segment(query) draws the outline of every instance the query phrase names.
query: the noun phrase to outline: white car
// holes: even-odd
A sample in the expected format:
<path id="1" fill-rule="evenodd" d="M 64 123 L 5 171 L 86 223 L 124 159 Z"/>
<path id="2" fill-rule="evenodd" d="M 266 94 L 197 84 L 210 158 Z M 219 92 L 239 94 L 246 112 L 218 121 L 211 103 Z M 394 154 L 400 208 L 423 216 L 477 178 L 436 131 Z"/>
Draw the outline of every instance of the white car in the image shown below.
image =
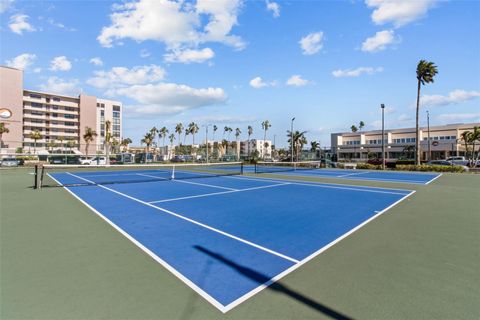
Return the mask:
<path id="1" fill-rule="evenodd" d="M 105 165 L 107 164 L 106 157 L 102 156 L 98 156 L 88 159 L 81 159 L 80 162 L 83 165 Z"/>
<path id="2" fill-rule="evenodd" d="M 453 156 L 455 157 L 450 157 L 445 160 L 448 161 L 453 164 L 457 165 L 468 166 L 469 164 L 469 162 L 465 157 L 461 156 Z"/>

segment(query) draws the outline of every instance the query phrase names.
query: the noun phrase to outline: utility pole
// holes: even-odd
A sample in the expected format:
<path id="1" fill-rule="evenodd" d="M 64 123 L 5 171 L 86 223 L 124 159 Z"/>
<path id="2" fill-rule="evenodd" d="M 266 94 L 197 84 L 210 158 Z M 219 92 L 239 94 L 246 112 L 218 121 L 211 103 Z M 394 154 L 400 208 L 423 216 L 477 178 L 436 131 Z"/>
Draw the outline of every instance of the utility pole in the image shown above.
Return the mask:
<path id="1" fill-rule="evenodd" d="M 385 141 L 384 124 L 384 113 L 385 105 L 383 104 L 381 104 L 382 114 L 382 170 L 385 170 Z"/>
<path id="2" fill-rule="evenodd" d="M 209 154 L 208 137 L 208 127 L 212 125 L 211 124 L 208 124 L 204 125 L 206 129 L 205 145 L 206 149 L 206 163 L 209 163 Z"/>

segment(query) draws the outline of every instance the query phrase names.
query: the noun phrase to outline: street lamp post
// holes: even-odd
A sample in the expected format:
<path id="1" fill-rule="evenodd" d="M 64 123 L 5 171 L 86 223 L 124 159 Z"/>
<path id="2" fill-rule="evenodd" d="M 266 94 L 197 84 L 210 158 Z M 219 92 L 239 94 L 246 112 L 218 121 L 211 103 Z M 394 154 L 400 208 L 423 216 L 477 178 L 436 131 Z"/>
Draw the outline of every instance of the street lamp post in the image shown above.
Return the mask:
<path id="1" fill-rule="evenodd" d="M 385 105 L 383 104 L 381 104 L 382 114 L 382 170 L 385 170 L 385 143 L 384 126 L 384 113 Z"/>
<path id="2" fill-rule="evenodd" d="M 209 154 L 208 137 L 208 127 L 212 125 L 211 124 L 208 124 L 204 125 L 206 129 L 205 145 L 206 149 L 206 163 L 209 163 Z"/>
<path id="3" fill-rule="evenodd" d="M 293 164 L 293 159 L 294 145 L 294 141 L 293 137 L 294 139 L 293 127 L 293 123 L 295 119 L 295 118 L 296 117 L 292 118 L 291 123 L 291 161 Z"/>
<path id="4" fill-rule="evenodd" d="M 429 116 L 429 112 L 428 110 L 426 111 L 427 115 L 427 133 L 428 151 L 428 161 L 431 161 L 431 148 L 430 133 Z"/>

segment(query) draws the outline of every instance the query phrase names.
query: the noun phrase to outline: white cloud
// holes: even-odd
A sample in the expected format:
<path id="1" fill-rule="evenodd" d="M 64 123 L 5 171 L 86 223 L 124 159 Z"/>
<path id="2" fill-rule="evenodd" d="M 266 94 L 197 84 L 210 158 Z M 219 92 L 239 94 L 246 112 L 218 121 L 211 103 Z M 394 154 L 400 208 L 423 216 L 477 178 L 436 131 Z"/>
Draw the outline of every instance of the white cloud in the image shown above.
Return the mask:
<path id="1" fill-rule="evenodd" d="M 35 73 L 40 73 L 42 70 L 42 68 L 38 67 L 36 68 L 34 68 L 33 71 Z"/>
<path id="2" fill-rule="evenodd" d="M 71 69 L 72 65 L 70 61 L 65 57 L 67 56 L 57 56 L 59 57 L 55 57 L 51 62 L 50 70 L 55 71 L 68 71 Z"/>
<path id="3" fill-rule="evenodd" d="M 280 8 L 279 4 L 275 2 L 271 2 L 268 0 L 266 2 L 266 6 L 268 11 L 272 11 L 273 17 L 277 18 L 278 17 L 280 16 Z"/>
<path id="4" fill-rule="evenodd" d="M 300 77 L 302 76 L 298 75 L 293 75 L 287 80 L 286 84 L 290 86 L 295 86 L 299 87 L 300 86 L 304 86 L 308 84 L 310 82 L 307 80 Z"/>
<path id="5" fill-rule="evenodd" d="M 133 85 L 142 84 L 159 81 L 164 79 L 166 73 L 164 69 L 156 65 L 148 65 L 144 66 L 136 66 L 129 69 L 125 67 L 114 67 L 108 71 L 94 71 L 94 77 L 88 79 L 86 83 L 97 88 L 107 88 L 120 87 L 128 85 Z"/>
<path id="6" fill-rule="evenodd" d="M 436 95 L 425 95 L 421 97 L 421 104 L 424 106 L 443 106 L 452 104 L 456 104 L 470 100 L 480 97 L 480 91 L 472 91 L 458 90 L 458 89 L 449 93 L 448 96 Z"/>
<path id="7" fill-rule="evenodd" d="M 141 104 L 127 107 L 128 112 L 137 115 L 145 115 L 176 114 L 191 109 L 225 103 L 228 97 L 222 88 L 203 88 L 199 89 L 190 87 L 186 85 L 171 83 L 159 83 L 155 84 L 135 85 L 130 87 L 120 88 L 115 90 L 115 94 L 132 98 Z"/>
<path id="8" fill-rule="evenodd" d="M 10 67 L 19 69 L 24 70 L 25 70 L 30 66 L 33 64 L 36 59 L 36 54 L 25 53 L 20 55 L 19 55 L 14 58 L 10 60 L 6 60 L 6 65 Z"/>
<path id="9" fill-rule="evenodd" d="M 194 4 L 183 1 L 161 0 L 155 1 L 141 0 L 137 2 L 128 2 L 116 5 L 112 7 L 115 12 L 110 15 L 111 25 L 103 28 L 97 39 L 103 47 L 111 47 L 118 40 L 129 38 L 139 42 L 149 40 L 164 42 L 168 49 L 193 48 L 202 43 L 209 42 L 219 42 L 232 46 L 237 49 L 243 49 L 245 44 L 239 36 L 229 34 L 237 22 L 237 18 L 241 5 L 241 0 L 214 1 L 208 0 L 199 0 Z"/>
<path id="10" fill-rule="evenodd" d="M 80 82 L 76 79 L 67 80 L 52 76 L 47 79 L 46 83 L 39 85 L 39 88 L 43 91 L 50 92 L 62 95 L 69 95 L 74 96 L 78 95 L 82 90 L 78 87 Z"/>
<path id="11" fill-rule="evenodd" d="M 396 27 L 400 27 L 419 19 L 426 15 L 429 9 L 435 6 L 438 0 L 366 0 L 367 7 L 375 8 L 371 16 L 372 20 L 375 24 L 381 25 L 387 23 L 391 23 Z"/>
<path id="12" fill-rule="evenodd" d="M 97 57 L 95 57 L 91 59 L 90 60 L 89 62 L 94 65 L 97 66 L 103 66 L 103 60 L 102 62 L 101 58 Z"/>
<path id="13" fill-rule="evenodd" d="M 323 32 L 314 32 L 316 33 L 311 33 L 301 39 L 299 42 L 304 55 L 312 55 L 318 52 L 322 49 L 323 45 L 323 40 L 324 36 Z"/>
<path id="14" fill-rule="evenodd" d="M 358 67 L 360 68 L 352 69 L 348 69 L 340 70 L 342 69 L 334 70 L 331 74 L 335 77 L 357 77 L 363 74 L 367 74 L 369 75 L 383 71 L 383 67 L 372 68 L 374 67 Z"/>
<path id="15" fill-rule="evenodd" d="M 66 26 L 62 23 L 58 22 L 51 18 L 48 18 L 47 21 L 51 26 L 56 27 L 62 29 L 66 31 L 71 31 L 69 32 L 76 31 L 76 29 L 75 28 L 71 28 Z"/>
<path id="16" fill-rule="evenodd" d="M 170 62 L 176 62 L 188 64 L 189 63 L 201 63 L 213 58 L 215 54 L 213 50 L 209 48 L 205 48 L 201 50 L 185 49 L 187 50 L 174 50 L 169 53 L 164 55 L 165 61 Z"/>
<path id="17" fill-rule="evenodd" d="M 276 81 L 273 81 L 268 83 L 263 81 L 264 80 L 260 77 L 256 77 L 249 81 L 250 86 L 257 89 L 264 87 L 274 86 L 277 84 Z"/>
<path id="18" fill-rule="evenodd" d="M 14 1 L 15 0 L 0 0 L 0 13 L 3 13 L 7 11 L 11 6 Z"/>
<path id="19" fill-rule="evenodd" d="M 20 35 L 25 31 L 28 32 L 32 32 L 37 30 L 31 25 L 27 22 L 29 16 L 24 14 L 17 14 L 10 17 L 9 27 L 11 31 Z"/>
<path id="20" fill-rule="evenodd" d="M 441 114 L 436 117 L 438 120 L 447 122 L 456 121 L 469 121 L 480 122 L 480 113 L 465 113 L 463 114 L 455 113 L 453 114 Z"/>
<path id="21" fill-rule="evenodd" d="M 395 35 L 393 30 L 385 30 L 377 32 L 373 37 L 367 38 L 362 44 L 361 50 L 365 52 L 375 52 L 385 50 L 389 44 L 399 43 L 399 39 L 395 39 Z"/>

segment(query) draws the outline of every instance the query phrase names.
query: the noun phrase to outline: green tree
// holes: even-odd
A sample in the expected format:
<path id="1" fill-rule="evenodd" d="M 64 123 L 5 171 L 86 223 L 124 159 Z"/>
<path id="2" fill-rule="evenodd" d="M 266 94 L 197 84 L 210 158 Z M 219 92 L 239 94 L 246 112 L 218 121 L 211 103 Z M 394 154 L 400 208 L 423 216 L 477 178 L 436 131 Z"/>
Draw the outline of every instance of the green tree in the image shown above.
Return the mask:
<path id="1" fill-rule="evenodd" d="M 351 131 L 354 133 L 358 131 L 358 128 L 354 125 L 351 126 Z"/>
<path id="2" fill-rule="evenodd" d="M 63 152 L 64 145 L 63 142 L 65 139 L 63 136 L 60 136 L 56 139 L 58 139 L 59 142 L 60 140 L 60 144 L 59 146 L 62 154 Z"/>
<path id="3" fill-rule="evenodd" d="M 418 165 L 420 164 L 421 153 L 420 146 L 419 120 L 420 100 L 421 85 L 423 85 L 434 82 L 434 76 L 438 73 L 437 66 L 432 62 L 424 60 L 420 60 L 417 66 L 416 74 L 417 80 L 417 89 L 416 112 L 416 137 L 415 160 L 415 164 Z"/>
<path id="4" fill-rule="evenodd" d="M 160 129 L 159 128 L 158 135 L 161 140 L 162 138 L 162 145 L 164 148 L 165 144 L 165 140 L 169 132 L 169 131 L 165 126 Z"/>
<path id="5" fill-rule="evenodd" d="M 83 136 L 83 138 L 85 142 L 85 151 L 87 158 L 89 155 L 88 151 L 89 149 L 90 143 L 92 143 L 95 139 L 97 136 L 97 134 L 95 130 L 94 130 L 90 127 L 86 126 L 85 128 L 85 132 Z"/>
<path id="6" fill-rule="evenodd" d="M 360 121 L 359 124 L 358 128 L 360 132 L 365 126 L 365 123 L 362 121 Z"/>
<path id="7" fill-rule="evenodd" d="M 175 128 L 175 132 L 178 134 L 178 143 L 180 146 L 181 142 L 181 135 L 183 131 L 184 128 L 182 123 L 178 123 Z"/>
<path id="8" fill-rule="evenodd" d="M 303 132 L 298 131 L 292 132 L 288 130 L 287 133 L 287 137 L 289 137 L 288 143 L 293 144 L 294 149 L 294 153 L 296 157 L 296 160 L 299 161 L 300 157 L 300 153 L 303 148 L 304 145 L 307 144 L 307 140 L 305 136 L 305 135 L 308 131 L 301 131 Z"/>
<path id="9" fill-rule="evenodd" d="M 478 158 L 478 154 L 480 154 L 480 149 L 477 153 L 477 157 L 475 154 L 476 150 L 476 142 L 479 141 L 480 141 L 480 127 L 476 126 L 474 126 L 473 130 L 470 135 L 470 141 L 472 144 L 472 160 L 471 162 L 472 166 L 475 166 L 477 161 L 475 160 Z"/>
<path id="10" fill-rule="evenodd" d="M 1 154 L 1 149 L 3 146 L 3 134 L 8 133 L 9 133 L 9 129 L 6 127 L 5 123 L 1 122 L 0 123 L 0 152 Z"/>
<path id="11" fill-rule="evenodd" d="M 149 149 L 153 142 L 154 142 L 155 136 L 152 132 L 149 132 L 144 135 L 145 136 L 141 139 L 141 143 L 144 143 L 146 146 L 146 153 L 145 162 L 147 162 L 148 152 L 149 154 Z"/>
<path id="12" fill-rule="evenodd" d="M 123 147 L 123 152 L 126 152 L 128 148 L 128 145 L 132 143 L 132 140 L 129 138 L 126 138 L 122 139 L 122 140 L 120 144 L 121 147 Z"/>
<path id="13" fill-rule="evenodd" d="M 271 127 L 269 120 L 264 120 L 261 125 L 263 130 L 264 130 L 264 140 L 263 138 L 264 143 L 264 147 L 263 158 L 265 159 L 267 147 L 269 147 L 265 144 L 267 144 L 266 140 L 267 134 L 268 129 Z"/>
<path id="14" fill-rule="evenodd" d="M 34 131 L 30 133 L 29 138 L 33 140 L 34 140 L 34 155 L 36 152 L 37 140 L 42 139 L 42 136 L 40 132 L 41 131 L 35 130 Z"/>
<path id="15" fill-rule="evenodd" d="M 110 145 L 112 137 L 111 128 L 111 122 L 112 121 L 109 120 L 105 121 L 105 140 L 104 140 L 106 156 L 106 164 L 108 165 L 110 164 L 109 155 Z"/>
<path id="16" fill-rule="evenodd" d="M 235 129 L 236 145 L 236 151 L 237 161 L 241 160 L 240 159 L 240 145 L 239 138 L 241 134 L 241 130 L 238 128 Z"/>
<path id="17" fill-rule="evenodd" d="M 249 125 L 247 129 L 248 130 L 247 132 L 248 136 L 247 147 L 248 158 L 250 161 L 250 140 L 251 136 L 253 133 L 253 127 Z"/>

